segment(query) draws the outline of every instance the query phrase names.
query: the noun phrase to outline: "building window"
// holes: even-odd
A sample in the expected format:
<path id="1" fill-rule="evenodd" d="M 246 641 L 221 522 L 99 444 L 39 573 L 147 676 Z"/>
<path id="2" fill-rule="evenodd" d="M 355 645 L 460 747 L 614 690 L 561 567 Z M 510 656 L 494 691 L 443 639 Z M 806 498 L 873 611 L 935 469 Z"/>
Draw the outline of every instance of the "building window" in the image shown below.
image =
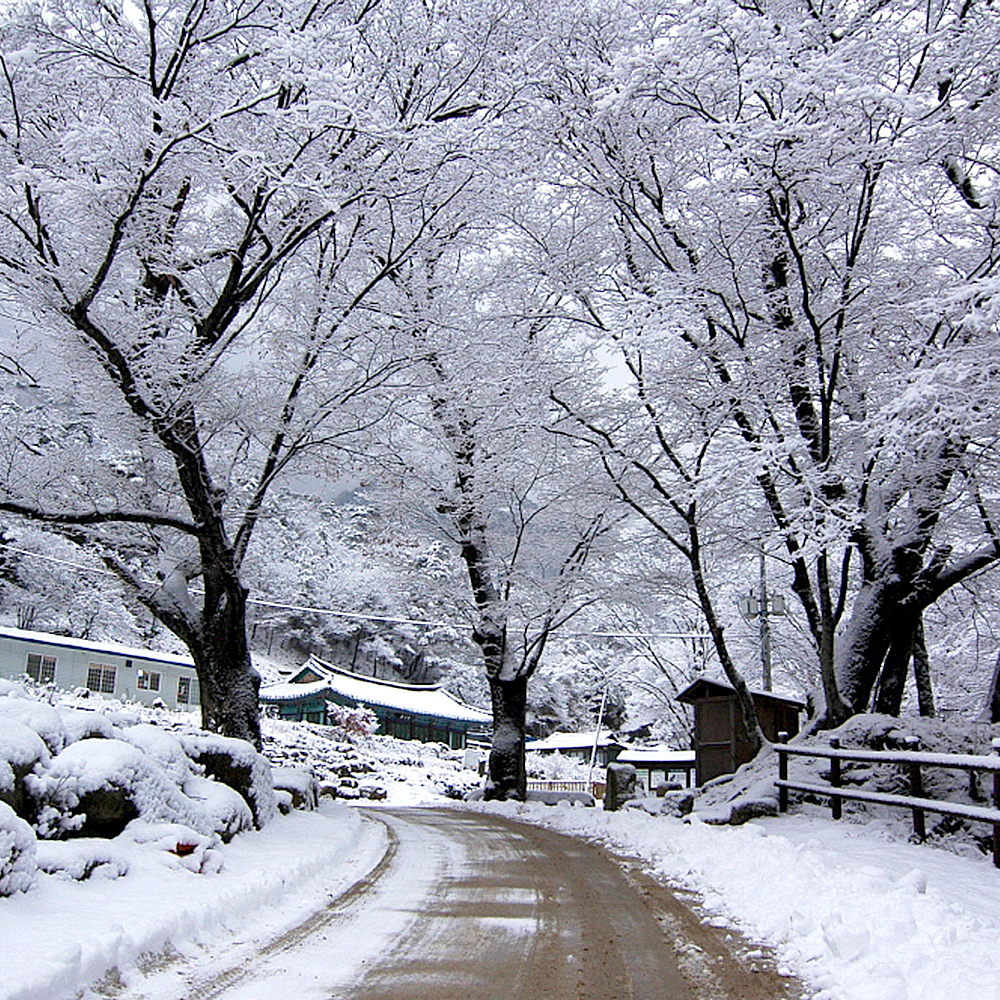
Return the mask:
<path id="1" fill-rule="evenodd" d="M 101 693 L 114 693 L 116 667 L 91 663 L 88 668 L 87 681 L 87 686 L 90 690 Z"/>
<path id="2" fill-rule="evenodd" d="M 160 691 L 161 673 L 143 669 L 138 669 L 137 674 L 136 686 L 139 690 Z"/>
<path id="3" fill-rule="evenodd" d="M 177 701 L 178 704 L 189 704 L 191 701 L 191 678 L 185 677 L 178 678 Z"/>
<path id="4" fill-rule="evenodd" d="M 46 683 L 53 682 L 55 677 L 56 657 L 30 653 L 27 656 L 26 671 L 27 675 L 39 683 Z"/>

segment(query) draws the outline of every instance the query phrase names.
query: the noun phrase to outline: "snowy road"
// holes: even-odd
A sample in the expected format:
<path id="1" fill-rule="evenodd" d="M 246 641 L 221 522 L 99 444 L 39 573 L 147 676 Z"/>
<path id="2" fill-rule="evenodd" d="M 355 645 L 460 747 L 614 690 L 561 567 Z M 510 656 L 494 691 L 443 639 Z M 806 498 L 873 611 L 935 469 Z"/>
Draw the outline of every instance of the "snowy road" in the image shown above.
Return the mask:
<path id="1" fill-rule="evenodd" d="M 313 1000 L 518 1000 L 731 1000 L 773 1000 L 787 996 L 788 980 L 746 971 L 727 954 L 712 954 L 711 929 L 703 927 L 664 890 L 637 874 L 629 877 L 601 851 L 574 838 L 500 817 L 446 809 L 367 809 L 368 820 L 386 825 L 387 851 L 372 871 L 295 927 L 265 941 L 234 948 L 229 956 L 215 953 L 208 964 L 147 971 L 147 978 L 119 996 L 195 1000 Z"/>

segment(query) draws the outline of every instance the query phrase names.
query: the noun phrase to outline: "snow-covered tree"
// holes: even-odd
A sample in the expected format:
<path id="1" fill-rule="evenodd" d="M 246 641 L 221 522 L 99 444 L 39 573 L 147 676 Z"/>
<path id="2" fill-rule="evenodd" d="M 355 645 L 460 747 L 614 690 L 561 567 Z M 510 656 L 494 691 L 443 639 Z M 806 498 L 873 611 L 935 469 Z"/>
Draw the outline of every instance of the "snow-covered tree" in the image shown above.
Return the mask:
<path id="1" fill-rule="evenodd" d="M 336 449 L 385 410 L 378 393 L 399 366 L 391 342 L 375 341 L 357 314 L 417 247 L 424 247 L 431 224 L 469 180 L 478 135 L 488 133 L 489 101 L 505 87 L 485 85 L 486 56 L 498 21 L 486 4 L 452 12 L 402 0 L 372 4 L 209 0 L 111 5 L 91 0 L 54 0 L 4 11 L 0 98 L 0 283 L 23 324 L 36 323 L 32 356 L 16 359 L 48 388 L 101 420 L 104 447 L 86 455 L 51 443 L 40 449 L 17 437 L 4 445 L 19 458 L 6 464 L 1 509 L 72 531 L 93 544 L 105 562 L 188 647 L 198 668 L 205 726 L 259 742 L 256 680 L 247 651 L 242 563 L 271 485 L 306 455 Z"/>
<path id="2" fill-rule="evenodd" d="M 401 464 L 401 482 L 455 546 L 467 573 L 467 596 L 464 605 L 490 688 L 494 726 L 487 793 L 488 797 L 525 797 L 524 750 L 528 683 L 539 667 L 553 634 L 595 598 L 594 586 L 586 571 L 611 527 L 602 496 L 592 489 L 570 447 L 547 429 L 552 414 L 547 389 L 559 375 L 550 358 L 548 335 L 534 283 L 510 249 L 503 221 L 513 204 L 506 192 L 500 197 L 494 178 L 483 179 L 479 216 L 469 225 L 463 250 L 412 259 L 394 278 L 399 300 L 384 321 L 407 331 L 422 377 L 401 413 L 390 450 Z"/>
<path id="3" fill-rule="evenodd" d="M 567 241 L 545 240 L 548 275 L 561 286 L 565 311 L 591 331 L 596 361 L 616 355 L 605 386 L 560 397 L 568 418 L 598 452 L 613 488 L 687 560 L 695 589 L 717 590 L 694 554 L 712 544 L 779 547 L 815 651 L 829 723 L 875 702 L 895 712 L 924 611 L 956 584 L 1000 561 L 995 502 L 997 205 L 996 70 L 1000 17 L 990 4 L 955 4 L 745 3 L 715 0 L 709 3 L 592 5 L 580 13 L 561 7 L 545 15 L 552 48 L 539 74 L 538 135 L 553 138 L 542 166 L 574 220 Z"/>

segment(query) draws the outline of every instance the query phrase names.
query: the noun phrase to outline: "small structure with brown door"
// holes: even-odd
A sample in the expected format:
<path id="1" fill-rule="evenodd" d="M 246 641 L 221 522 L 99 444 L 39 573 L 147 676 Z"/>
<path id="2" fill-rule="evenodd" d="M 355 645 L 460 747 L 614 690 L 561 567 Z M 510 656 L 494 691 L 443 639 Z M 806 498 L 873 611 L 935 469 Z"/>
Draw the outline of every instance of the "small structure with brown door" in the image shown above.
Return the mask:
<path id="1" fill-rule="evenodd" d="M 694 706 L 694 726 L 697 784 L 702 785 L 716 776 L 733 772 L 754 756 L 743 724 L 735 691 L 728 682 L 700 677 L 678 693 L 677 700 Z M 790 738 L 799 731 L 799 715 L 806 707 L 804 701 L 771 692 L 751 690 L 759 721 L 765 737 L 773 742 L 777 742 L 779 733 L 787 733 Z"/>

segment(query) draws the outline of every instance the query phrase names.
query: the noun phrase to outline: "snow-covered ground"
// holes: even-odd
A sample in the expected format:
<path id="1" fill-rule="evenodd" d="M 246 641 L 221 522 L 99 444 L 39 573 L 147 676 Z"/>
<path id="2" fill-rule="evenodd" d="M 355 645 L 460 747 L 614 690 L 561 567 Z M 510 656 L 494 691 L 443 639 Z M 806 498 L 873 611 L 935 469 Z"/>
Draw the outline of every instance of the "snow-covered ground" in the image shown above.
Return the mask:
<path id="1" fill-rule="evenodd" d="M 379 738 L 332 739 L 317 727 L 267 723 L 267 750 L 276 764 L 313 764 L 338 798 L 324 801 L 318 812 L 277 816 L 259 830 L 240 833 L 227 844 L 215 840 L 198 865 L 127 832 L 102 844 L 100 864 L 84 881 L 66 860 L 54 875 L 38 871 L 32 888 L 0 899 L 0 1000 L 90 1000 L 115 994 L 119 974 L 127 983 L 130 969 L 156 964 L 172 953 L 197 957 L 276 936 L 360 878 L 380 857 L 384 843 L 381 825 L 363 821 L 351 798 L 364 805 L 384 790 L 387 804 L 492 810 L 602 842 L 641 860 L 662 879 L 697 893 L 706 921 L 740 929 L 750 941 L 772 948 L 782 969 L 801 978 L 816 1000 L 1000 1000 L 1000 871 L 970 849 L 964 855 L 906 842 L 906 818 L 833 823 L 818 806 L 788 817 L 760 819 L 739 827 L 715 826 L 629 809 L 614 814 L 581 807 L 456 802 L 454 795 L 475 779 L 446 748 Z M 94 857 L 95 847 L 71 840 L 58 844 L 39 841 L 39 857 L 52 849 Z M 129 707 L 112 706 L 116 727 L 126 726 Z M 144 715 L 132 724 L 150 725 Z"/>
<path id="2" fill-rule="evenodd" d="M 293 926 L 376 864 L 385 844 L 379 825 L 363 824 L 357 811 L 341 805 L 326 804 L 316 813 L 297 812 L 276 818 L 260 831 L 245 832 L 220 848 L 220 870 L 209 874 L 193 873 L 168 852 L 145 849 L 116 837 L 111 850 L 129 866 L 124 878 L 97 871 L 83 883 L 43 875 L 33 890 L 0 900 L 0 996 L 5 1000 L 64 1000 L 105 996 L 119 975 L 127 981 L 129 968 L 154 963 L 174 954 L 187 955 L 250 936 L 266 940 Z"/>

